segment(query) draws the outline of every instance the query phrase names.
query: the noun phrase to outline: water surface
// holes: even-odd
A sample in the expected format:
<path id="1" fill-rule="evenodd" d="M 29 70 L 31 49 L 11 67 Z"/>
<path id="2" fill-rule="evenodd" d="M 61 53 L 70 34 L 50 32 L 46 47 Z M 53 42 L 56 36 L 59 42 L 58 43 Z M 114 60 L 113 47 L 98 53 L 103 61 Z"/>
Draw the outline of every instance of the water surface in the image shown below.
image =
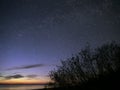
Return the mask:
<path id="1" fill-rule="evenodd" d="M 44 85 L 0 85 L 0 90 L 25 90 L 38 89 L 42 89 L 46 86 Z"/>

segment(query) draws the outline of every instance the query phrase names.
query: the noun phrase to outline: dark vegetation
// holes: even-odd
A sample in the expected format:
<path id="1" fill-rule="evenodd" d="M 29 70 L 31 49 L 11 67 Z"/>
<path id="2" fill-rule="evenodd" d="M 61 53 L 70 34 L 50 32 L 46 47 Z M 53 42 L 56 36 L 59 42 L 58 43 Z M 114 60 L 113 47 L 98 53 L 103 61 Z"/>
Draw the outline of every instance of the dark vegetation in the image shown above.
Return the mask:
<path id="1" fill-rule="evenodd" d="M 68 59 L 64 60 L 61 61 L 61 65 L 56 67 L 57 68 L 50 72 L 50 77 L 54 82 L 54 88 L 52 89 L 61 89 L 59 90 L 66 89 L 72 89 L 70 90 L 81 89 L 81 90 L 88 89 L 100 90 L 104 89 L 113 88 L 113 90 L 117 88 L 120 88 L 120 73 L 119 75 L 120 69 L 120 45 L 114 42 L 110 43 L 108 43 L 94 49 L 91 49 L 89 45 L 87 46 L 83 49 L 77 54 Z"/>

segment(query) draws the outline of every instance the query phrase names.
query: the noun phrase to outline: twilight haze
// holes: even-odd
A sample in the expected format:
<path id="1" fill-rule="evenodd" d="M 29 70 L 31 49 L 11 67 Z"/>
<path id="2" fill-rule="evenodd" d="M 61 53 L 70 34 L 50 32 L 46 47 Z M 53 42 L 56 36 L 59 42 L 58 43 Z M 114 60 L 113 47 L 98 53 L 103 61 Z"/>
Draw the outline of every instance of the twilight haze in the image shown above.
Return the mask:
<path id="1" fill-rule="evenodd" d="M 107 42 L 115 41 L 118 42 L 120 41 L 120 0 L 0 0 L 0 84 L 4 83 L 5 84 L 30 84 L 45 83 L 50 81 L 50 78 L 48 76 L 49 71 L 53 69 L 57 65 L 59 65 L 61 59 L 65 59 L 73 54 L 77 53 L 82 48 L 86 45 L 87 41 L 93 48 Z"/>

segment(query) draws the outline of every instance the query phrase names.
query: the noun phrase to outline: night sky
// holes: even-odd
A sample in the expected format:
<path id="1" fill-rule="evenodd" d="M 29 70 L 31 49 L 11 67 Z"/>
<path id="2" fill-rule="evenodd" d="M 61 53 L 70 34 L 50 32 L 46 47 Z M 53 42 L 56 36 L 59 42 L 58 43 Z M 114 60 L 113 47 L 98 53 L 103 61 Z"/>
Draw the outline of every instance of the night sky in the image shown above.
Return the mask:
<path id="1" fill-rule="evenodd" d="M 23 83 L 23 81 L 27 83 L 36 83 L 41 82 L 41 83 L 50 81 L 48 75 L 49 71 L 56 67 L 56 65 L 59 65 L 61 59 L 65 59 L 78 52 L 88 43 L 93 47 L 99 46 L 107 42 L 115 41 L 120 43 L 120 0 L 0 0 L 0 83 Z"/>

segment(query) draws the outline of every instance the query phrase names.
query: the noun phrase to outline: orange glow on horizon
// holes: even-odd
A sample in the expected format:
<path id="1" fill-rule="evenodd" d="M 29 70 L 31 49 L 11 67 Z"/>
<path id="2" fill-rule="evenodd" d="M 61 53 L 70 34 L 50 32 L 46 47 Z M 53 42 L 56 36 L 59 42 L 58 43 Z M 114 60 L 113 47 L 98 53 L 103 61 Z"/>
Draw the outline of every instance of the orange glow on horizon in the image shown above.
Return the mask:
<path id="1" fill-rule="evenodd" d="M 49 82 L 50 80 L 46 78 L 47 79 L 27 79 L 23 78 L 21 79 L 16 79 L 4 80 L 0 80 L 0 84 L 45 84 Z"/>

